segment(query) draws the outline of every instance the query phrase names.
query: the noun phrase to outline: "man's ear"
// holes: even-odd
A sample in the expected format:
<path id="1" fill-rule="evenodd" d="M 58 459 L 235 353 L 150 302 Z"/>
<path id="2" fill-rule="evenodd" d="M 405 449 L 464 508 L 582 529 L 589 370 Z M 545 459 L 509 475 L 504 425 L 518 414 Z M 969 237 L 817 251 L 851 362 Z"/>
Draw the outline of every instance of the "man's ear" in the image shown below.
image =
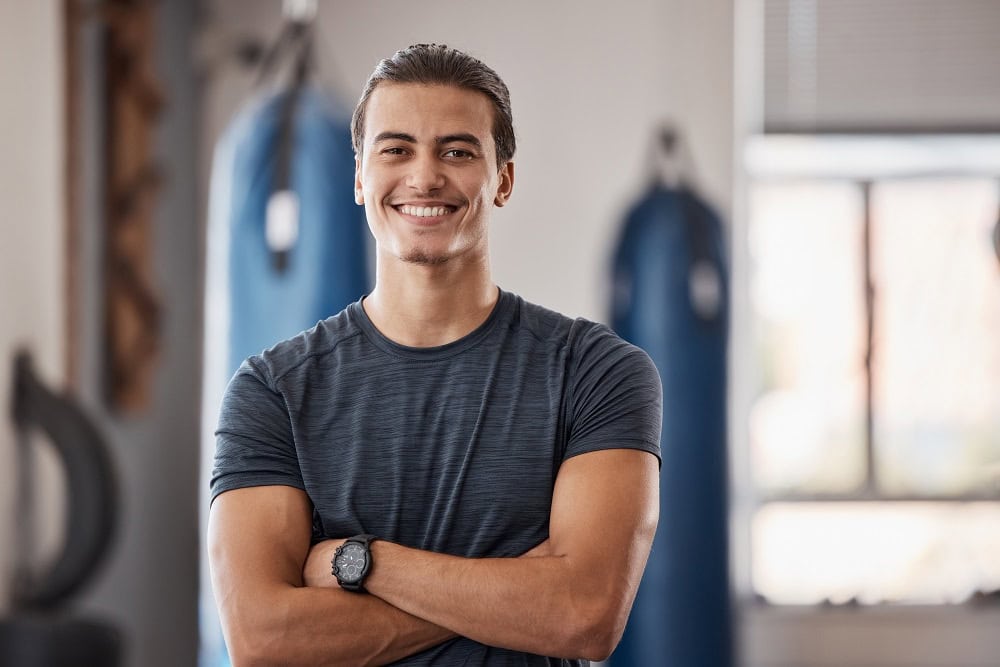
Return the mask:
<path id="1" fill-rule="evenodd" d="M 357 205 L 364 205 L 363 187 L 360 179 L 361 165 L 361 159 L 356 153 L 355 160 L 355 176 L 354 191 L 355 201 Z"/>
<path id="2" fill-rule="evenodd" d="M 495 206 L 502 207 L 507 203 L 513 190 L 514 178 L 514 161 L 507 161 L 499 171 L 499 183 L 494 202 Z"/>

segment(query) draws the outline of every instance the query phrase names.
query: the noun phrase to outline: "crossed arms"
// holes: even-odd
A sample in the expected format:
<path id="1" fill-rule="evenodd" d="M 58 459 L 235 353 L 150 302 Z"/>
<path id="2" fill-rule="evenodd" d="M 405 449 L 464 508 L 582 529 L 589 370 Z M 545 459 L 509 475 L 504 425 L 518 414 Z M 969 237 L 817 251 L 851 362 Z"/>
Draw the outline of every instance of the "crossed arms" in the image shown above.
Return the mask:
<path id="1" fill-rule="evenodd" d="M 608 656 L 620 640 L 650 549 L 658 517 L 658 460 L 650 453 L 628 449 L 610 449 L 578 455 L 563 462 L 553 490 L 549 539 L 519 558 L 468 559 L 412 549 L 381 540 L 373 543 L 373 568 L 365 582 L 369 596 L 341 591 L 330 572 L 330 559 L 342 540 L 328 540 L 310 548 L 312 507 L 304 491 L 284 486 L 252 487 L 225 492 L 215 499 L 210 516 L 209 543 L 213 585 L 234 666 L 265 665 L 383 664 L 406 657 L 459 635 L 482 643 L 547 656 L 599 660 Z"/>

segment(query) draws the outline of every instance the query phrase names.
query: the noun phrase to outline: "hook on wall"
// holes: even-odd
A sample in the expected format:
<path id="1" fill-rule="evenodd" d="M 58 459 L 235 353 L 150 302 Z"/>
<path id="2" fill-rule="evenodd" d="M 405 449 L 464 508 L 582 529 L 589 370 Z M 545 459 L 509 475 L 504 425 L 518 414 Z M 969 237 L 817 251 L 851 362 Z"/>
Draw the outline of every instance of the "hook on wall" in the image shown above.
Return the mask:
<path id="1" fill-rule="evenodd" d="M 676 148 L 678 138 L 676 128 L 671 124 L 664 123 L 659 129 L 658 135 L 660 147 L 666 155 L 672 155 Z"/>
<path id="2" fill-rule="evenodd" d="M 664 121 L 655 129 L 649 152 L 649 167 L 652 183 L 657 186 L 665 186 L 671 188 L 693 187 L 696 180 L 693 160 L 688 146 L 676 124 L 670 121 Z"/>

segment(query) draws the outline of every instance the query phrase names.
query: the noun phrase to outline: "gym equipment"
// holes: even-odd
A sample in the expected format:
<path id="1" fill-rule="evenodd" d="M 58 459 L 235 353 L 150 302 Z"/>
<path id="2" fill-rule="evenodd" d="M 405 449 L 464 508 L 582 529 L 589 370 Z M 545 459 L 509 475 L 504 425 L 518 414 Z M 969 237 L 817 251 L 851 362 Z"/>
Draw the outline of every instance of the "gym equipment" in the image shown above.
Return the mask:
<path id="1" fill-rule="evenodd" d="M 732 627 L 729 586 L 726 421 L 728 302 L 727 270 L 720 218 L 682 180 L 669 184 L 659 177 L 628 213 L 613 261 L 612 326 L 620 336 L 646 350 L 659 370 L 663 389 L 662 459 L 659 524 L 646 570 L 622 641 L 610 659 L 611 665 L 676 665 L 686 667 L 726 667 L 732 664 Z M 662 134 L 662 151 L 672 152 L 677 139 L 671 132 Z"/>
<path id="2" fill-rule="evenodd" d="M 108 622 L 73 616 L 65 610 L 73 599 L 94 576 L 112 546 L 118 515 L 117 481 L 109 450 L 101 434 L 71 395 L 56 395 L 35 375 L 29 353 L 22 351 L 15 358 L 12 414 L 18 436 L 19 489 L 17 506 L 18 546 L 11 616 L 0 620 L 0 664 L 22 667 L 57 667 L 83 665 L 94 667 L 114 667 L 119 664 L 122 639 L 118 630 Z M 34 527 L 39 519 L 34 510 L 34 447 L 31 436 L 37 431 L 44 432 L 64 466 L 67 491 L 63 548 L 45 571 L 38 571 L 34 551 Z"/>

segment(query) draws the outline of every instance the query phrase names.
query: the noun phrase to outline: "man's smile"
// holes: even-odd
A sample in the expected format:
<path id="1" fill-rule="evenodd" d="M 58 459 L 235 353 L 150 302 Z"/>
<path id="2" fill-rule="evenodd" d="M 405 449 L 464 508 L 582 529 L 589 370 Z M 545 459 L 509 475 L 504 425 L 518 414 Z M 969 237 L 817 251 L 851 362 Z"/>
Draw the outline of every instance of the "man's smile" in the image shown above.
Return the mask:
<path id="1" fill-rule="evenodd" d="M 423 224 L 440 221 L 442 219 L 458 210 L 460 206 L 442 202 L 434 201 L 432 202 L 406 203 L 400 204 L 392 204 L 391 207 L 406 218 L 418 223 Z"/>
<path id="2" fill-rule="evenodd" d="M 409 215 L 421 217 L 434 217 L 446 215 L 454 211 L 457 207 L 449 206 L 423 206 L 401 205 L 395 208 L 400 212 Z"/>

